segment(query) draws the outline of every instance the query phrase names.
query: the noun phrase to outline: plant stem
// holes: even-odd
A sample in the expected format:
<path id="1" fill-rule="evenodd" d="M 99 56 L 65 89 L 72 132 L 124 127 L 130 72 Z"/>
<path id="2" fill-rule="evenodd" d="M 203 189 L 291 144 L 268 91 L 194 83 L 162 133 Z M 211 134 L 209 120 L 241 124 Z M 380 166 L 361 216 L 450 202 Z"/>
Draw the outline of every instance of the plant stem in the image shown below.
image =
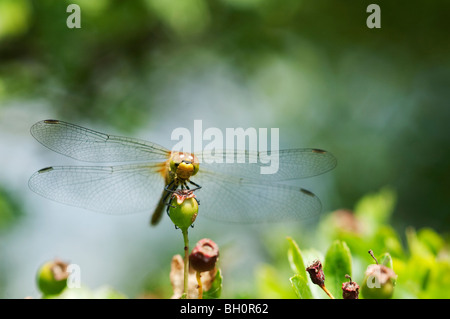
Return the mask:
<path id="1" fill-rule="evenodd" d="M 376 259 L 372 250 L 369 250 L 368 252 L 375 261 L 378 266 L 378 260 Z"/>
<path id="2" fill-rule="evenodd" d="M 331 298 L 329 299 L 335 299 L 334 297 L 328 290 L 325 286 L 321 286 L 321 287 L 326 294 Z"/>
<path id="3" fill-rule="evenodd" d="M 189 268 L 189 247 L 188 232 L 188 228 L 184 229 L 182 229 L 182 231 L 184 242 L 184 249 L 185 253 L 184 262 L 184 292 L 182 298 L 183 299 L 188 299 L 188 288 Z"/>
<path id="4" fill-rule="evenodd" d="M 197 281 L 198 285 L 198 299 L 202 299 L 203 291 L 201 279 L 201 272 L 197 271 L 196 274 Z"/>

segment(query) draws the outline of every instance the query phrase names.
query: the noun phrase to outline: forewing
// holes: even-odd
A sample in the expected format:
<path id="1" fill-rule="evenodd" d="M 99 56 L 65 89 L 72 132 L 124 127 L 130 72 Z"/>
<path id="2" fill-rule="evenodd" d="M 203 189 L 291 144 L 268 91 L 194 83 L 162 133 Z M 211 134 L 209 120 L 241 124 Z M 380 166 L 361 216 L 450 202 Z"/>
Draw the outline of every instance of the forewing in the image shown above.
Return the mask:
<path id="1" fill-rule="evenodd" d="M 158 160 L 165 161 L 170 155 L 169 151 L 162 146 L 142 140 L 105 134 L 73 124 L 57 120 L 46 120 L 35 123 L 31 128 L 31 133 L 41 144 L 54 151 L 69 157 L 82 161 L 103 163 L 147 161 Z"/>

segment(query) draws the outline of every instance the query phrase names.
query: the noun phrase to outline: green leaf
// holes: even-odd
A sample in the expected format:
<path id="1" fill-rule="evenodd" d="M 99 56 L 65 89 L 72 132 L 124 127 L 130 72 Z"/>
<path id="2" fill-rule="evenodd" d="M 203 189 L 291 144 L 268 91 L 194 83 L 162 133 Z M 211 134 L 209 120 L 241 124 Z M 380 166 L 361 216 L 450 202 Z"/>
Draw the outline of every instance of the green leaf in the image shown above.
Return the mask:
<path id="1" fill-rule="evenodd" d="M 291 284 L 298 298 L 303 299 L 311 299 L 313 298 L 309 287 L 305 278 L 299 274 L 293 275 L 290 279 Z"/>
<path id="2" fill-rule="evenodd" d="M 346 281 L 345 274 L 352 276 L 352 264 L 351 253 L 346 243 L 342 241 L 336 240 L 332 244 L 328 250 L 325 258 L 324 267 L 325 281 L 325 285 L 329 291 L 333 294 L 335 298 L 342 299 L 342 289 L 341 291 L 342 283 Z"/>
<path id="3" fill-rule="evenodd" d="M 221 270 L 219 269 L 218 269 L 215 276 L 211 286 L 209 290 L 204 292 L 203 295 L 203 299 L 217 299 L 220 297 L 222 289 L 223 278 L 221 274 Z"/>
<path id="4" fill-rule="evenodd" d="M 306 281 L 307 277 L 306 272 L 306 268 L 303 261 L 303 256 L 302 258 L 301 252 L 297 244 L 291 237 L 287 237 L 287 239 L 289 243 L 288 254 L 288 258 L 290 265 L 290 266 L 294 273 L 298 274 L 304 278 Z"/>
<path id="5" fill-rule="evenodd" d="M 393 260 L 390 254 L 388 253 L 384 253 L 379 259 L 379 263 L 393 270 L 394 270 L 393 264 Z M 396 279 L 392 279 L 394 286 L 396 285 Z"/>
<path id="6" fill-rule="evenodd" d="M 292 286 L 297 296 L 302 299 L 312 299 L 312 294 L 308 282 L 306 269 L 301 252 L 297 244 L 291 237 L 286 237 L 289 243 L 288 254 L 288 258 L 291 269 L 297 274 L 290 278 L 290 280 Z"/>
<path id="7" fill-rule="evenodd" d="M 393 261 L 391 255 L 388 253 L 384 253 L 379 259 L 379 263 L 389 268 L 393 269 Z"/>

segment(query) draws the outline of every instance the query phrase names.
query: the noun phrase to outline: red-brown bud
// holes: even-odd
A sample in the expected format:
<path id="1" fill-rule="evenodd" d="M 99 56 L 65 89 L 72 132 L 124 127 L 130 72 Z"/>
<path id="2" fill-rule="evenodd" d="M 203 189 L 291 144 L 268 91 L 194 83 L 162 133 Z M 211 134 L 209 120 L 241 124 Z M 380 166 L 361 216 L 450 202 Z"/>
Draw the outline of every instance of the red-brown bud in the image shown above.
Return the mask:
<path id="1" fill-rule="evenodd" d="M 198 242 L 194 248 L 189 256 L 189 262 L 193 269 L 199 272 L 209 271 L 214 269 L 216 263 L 219 256 L 219 249 L 216 243 L 209 239 L 205 238 Z"/>
<path id="2" fill-rule="evenodd" d="M 306 268 L 306 270 L 309 274 L 312 282 L 315 284 L 321 286 L 319 287 L 324 287 L 324 275 L 321 262 L 317 260 L 313 262 L 313 264 Z"/>
<path id="3" fill-rule="evenodd" d="M 348 275 L 344 276 L 349 279 L 349 282 L 345 282 L 342 284 L 343 298 L 344 299 L 358 299 L 359 295 L 359 286 L 356 282 L 352 282 L 351 279 L 352 278 Z"/>

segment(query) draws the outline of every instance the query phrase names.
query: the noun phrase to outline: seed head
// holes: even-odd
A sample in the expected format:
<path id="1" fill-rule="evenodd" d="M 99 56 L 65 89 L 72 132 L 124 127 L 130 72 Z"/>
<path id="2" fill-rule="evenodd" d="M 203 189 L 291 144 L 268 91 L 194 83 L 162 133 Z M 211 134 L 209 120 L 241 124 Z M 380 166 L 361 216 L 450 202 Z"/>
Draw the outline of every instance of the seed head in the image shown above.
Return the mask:
<path id="1" fill-rule="evenodd" d="M 199 241 L 193 249 L 189 257 L 190 264 L 192 268 L 199 272 L 209 271 L 215 268 L 216 263 L 219 256 L 219 248 L 217 244 L 213 241 L 209 239 L 205 238 Z"/>
<path id="2" fill-rule="evenodd" d="M 359 285 L 355 282 L 352 281 L 350 276 L 349 275 L 345 275 L 345 277 L 349 279 L 349 282 L 345 282 L 342 284 L 343 298 L 344 299 L 358 299 L 359 295 Z"/>
<path id="3" fill-rule="evenodd" d="M 321 286 L 319 287 L 323 287 L 325 286 L 324 281 L 324 275 L 321 262 L 317 260 L 313 262 L 314 263 L 305 269 L 309 273 L 311 280 L 314 284 Z"/>

